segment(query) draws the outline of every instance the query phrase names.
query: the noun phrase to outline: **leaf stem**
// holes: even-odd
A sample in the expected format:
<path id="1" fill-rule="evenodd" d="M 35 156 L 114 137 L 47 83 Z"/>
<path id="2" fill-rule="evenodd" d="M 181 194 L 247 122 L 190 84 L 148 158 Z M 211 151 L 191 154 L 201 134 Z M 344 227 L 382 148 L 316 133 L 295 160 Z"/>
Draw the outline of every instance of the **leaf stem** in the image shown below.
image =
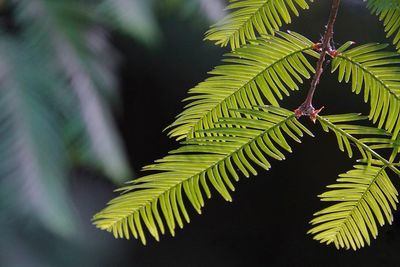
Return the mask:
<path id="1" fill-rule="evenodd" d="M 324 124 L 329 128 L 335 132 L 336 131 L 340 132 L 341 134 L 345 136 L 355 144 L 360 146 L 370 153 L 371 155 L 377 159 L 382 162 L 383 165 L 388 167 L 394 172 L 398 175 L 400 175 L 400 171 L 393 162 L 392 155 L 391 160 L 387 160 L 369 146 L 358 139 L 352 135 L 341 129 L 322 116 L 320 116 L 316 115 L 316 119 L 320 121 L 322 125 L 323 124 Z M 397 150 L 393 150 L 393 153 L 397 152 Z"/>
<path id="2" fill-rule="evenodd" d="M 323 107 L 321 109 L 317 110 L 313 107 L 312 103 L 315 91 L 320 81 L 321 76 L 323 72 L 323 65 L 325 61 L 326 54 L 335 55 L 335 51 L 333 51 L 331 45 L 331 41 L 333 37 L 334 31 L 333 31 L 337 16 L 340 4 L 340 0 L 333 0 L 329 18 L 325 33 L 321 42 L 323 43 L 315 44 L 315 49 L 319 49 L 317 50 L 320 51 L 320 56 L 316 67 L 316 71 L 312 80 L 310 88 L 306 99 L 295 111 L 296 117 L 298 118 L 304 115 L 310 117 L 313 122 L 315 122 L 317 114 L 321 111 Z"/>

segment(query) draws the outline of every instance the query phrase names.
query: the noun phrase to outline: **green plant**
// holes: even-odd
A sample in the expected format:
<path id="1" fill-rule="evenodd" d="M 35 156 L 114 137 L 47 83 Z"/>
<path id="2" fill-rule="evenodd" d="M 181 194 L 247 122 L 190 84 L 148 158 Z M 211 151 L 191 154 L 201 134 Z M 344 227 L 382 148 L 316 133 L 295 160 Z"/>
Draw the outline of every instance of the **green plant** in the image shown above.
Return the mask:
<path id="1" fill-rule="evenodd" d="M 1 1 L 2 19 L 7 19 L 11 22 L 9 27 L 2 27 L 0 37 L 1 71 L 0 78 L 1 120 L 1 142 L 3 162 L 0 167 L 1 184 L 0 197 L 4 212 L 21 221 L 30 218 L 53 233 L 66 238 L 71 238 L 76 232 L 77 224 L 70 204 L 67 187 L 71 166 L 92 166 L 117 183 L 121 183 L 131 172 L 111 115 L 111 101 L 117 102 L 117 97 L 115 77 L 115 52 L 109 42 L 105 28 L 99 27 L 99 18 L 94 15 L 89 15 L 93 5 L 81 1 L 19 0 L 17 1 Z M 0 224 L 7 223 L 6 216 L 0 220 Z"/>
<path id="2" fill-rule="evenodd" d="M 339 176 L 336 184 L 329 186 L 331 190 L 321 195 L 321 200 L 334 203 L 327 208 L 317 213 L 311 223 L 313 227 L 309 232 L 318 241 L 329 244 L 333 243 L 338 248 L 361 248 L 378 234 L 377 226 L 393 220 L 392 212 L 396 207 L 398 193 L 389 179 L 389 174 L 400 175 L 400 163 L 397 157 L 399 150 L 400 112 L 400 53 L 385 50 L 388 45 L 375 43 L 356 46 L 350 41 L 336 50 L 332 44 L 333 30 L 341 0 L 333 0 L 330 17 L 321 43 L 314 43 L 298 33 L 278 31 L 282 23 L 290 23 L 292 14 L 299 15 L 298 10 L 308 8 L 311 1 L 303 0 L 232 0 L 228 8 L 232 12 L 207 32 L 206 38 L 224 46 L 230 45 L 232 51 L 224 59 L 225 64 L 209 72 L 212 76 L 189 91 L 188 103 L 183 111 L 169 128 L 169 136 L 181 141 L 182 146 L 165 157 L 144 168 L 149 174 L 129 182 L 118 190 L 122 194 L 109 202 L 106 208 L 94 216 L 93 222 L 98 228 L 112 232 L 116 238 L 121 237 L 129 238 L 131 234 L 146 243 L 144 227 L 156 239 L 168 229 L 173 236 L 176 226 L 183 227 L 183 221 L 190 222 L 185 205 L 188 201 L 199 214 L 204 204 L 204 198 L 211 196 L 211 186 L 227 201 L 232 200 L 229 192 L 235 190 L 232 180 L 238 180 L 241 174 L 247 177 L 251 174 L 256 175 L 255 164 L 267 170 L 271 167 L 271 159 L 285 160 L 284 151 L 292 152 L 288 139 L 300 142 L 304 134 L 313 134 L 297 120 L 302 116 L 307 116 L 326 131 L 334 133 L 337 138 L 338 147 L 352 157 L 355 149 L 360 158 L 352 170 Z M 319 82 L 327 56 L 331 59 L 332 72 L 337 72 L 339 81 L 351 84 L 352 91 L 357 94 L 363 93 L 364 100 L 370 103 L 370 115 L 347 114 L 320 116 L 321 109 L 315 109 L 312 104 L 313 96 Z M 368 0 L 366 6 L 383 20 L 388 37 L 394 37 L 393 42 L 398 47 L 400 36 L 400 2 L 395 0 L 380 1 Z M 307 99 L 293 112 L 279 106 L 279 101 L 293 90 L 299 90 L 298 84 L 312 77 Z M 363 126 L 359 121 L 370 119 L 377 127 Z M 318 60 L 315 68 L 311 65 L 310 58 Z"/>
<path id="3" fill-rule="evenodd" d="M 116 184 L 120 184 L 132 175 L 119 132 L 114 122 L 113 112 L 120 104 L 117 66 L 121 58 L 116 49 L 121 42 L 111 36 L 125 35 L 123 39 L 153 48 L 162 37 L 156 17 L 163 13 L 166 6 L 176 13 L 191 3 L 190 15 L 199 19 L 206 16 L 206 11 L 198 8 L 201 0 L 169 1 L 135 0 L 0 0 L 0 145 L 1 159 L 0 168 L 0 227 L 4 229 L 0 246 L 0 266 L 19 266 L 23 265 L 38 266 L 56 266 L 77 265 L 98 266 L 97 262 L 107 258 L 107 254 L 94 258 L 88 252 L 101 249 L 102 241 L 88 249 L 89 238 L 82 238 L 86 225 L 82 223 L 83 206 L 74 205 L 78 194 L 74 183 L 83 183 L 93 170 L 96 177 L 103 176 Z M 65 250 L 75 254 L 71 262 Z"/>

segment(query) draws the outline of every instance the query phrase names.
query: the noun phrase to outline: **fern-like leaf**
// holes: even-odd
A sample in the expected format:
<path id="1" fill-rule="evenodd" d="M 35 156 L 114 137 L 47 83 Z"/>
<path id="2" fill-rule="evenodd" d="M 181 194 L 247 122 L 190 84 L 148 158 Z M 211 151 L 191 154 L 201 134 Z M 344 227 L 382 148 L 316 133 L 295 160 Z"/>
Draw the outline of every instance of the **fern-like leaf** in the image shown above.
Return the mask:
<path id="1" fill-rule="evenodd" d="M 351 78 L 352 91 L 358 94 L 364 89 L 364 102 L 370 102 L 370 113 L 369 117 L 374 123 L 378 123 L 378 127 L 383 127 L 393 134 L 393 139 L 396 139 L 400 129 L 400 54 L 392 52 L 382 51 L 388 45 L 373 43 L 359 46 L 341 53 L 332 61 L 332 72 L 339 70 L 339 81 L 349 82 Z M 342 51 L 348 47 L 350 43 L 348 43 L 338 50 Z"/>
<path id="2" fill-rule="evenodd" d="M 39 65 L 45 65 L 48 59 L 39 53 L 40 49 L 30 39 L 3 36 L 0 41 L 0 120 L 1 156 L 2 160 L 0 164 L 0 208 L 2 212 L 0 223 L 3 227 L 5 222 L 10 221 L 10 226 L 15 221 L 8 218 L 26 218 L 27 214 L 32 221 L 38 221 L 48 230 L 65 237 L 73 237 L 75 232 L 74 214 L 68 201 L 66 152 L 62 138 L 64 120 L 60 115 L 60 101 L 58 91 L 55 85 L 57 81 L 50 83 L 46 76 L 53 70 L 45 68 L 35 68 Z"/>
<path id="3" fill-rule="evenodd" d="M 292 13 L 299 17 L 298 9 L 309 9 L 309 2 L 314 2 L 310 0 L 230 0 L 231 4 L 226 8 L 232 12 L 219 22 L 211 27 L 211 28 L 206 34 L 206 39 L 216 42 L 217 45 L 226 46 L 229 44 L 233 50 L 245 44 L 249 40 L 255 40 L 257 33 L 261 35 L 268 34 L 272 34 L 281 27 L 283 23 L 287 24 L 291 23 L 291 13 Z"/>
<path id="4" fill-rule="evenodd" d="M 75 0 L 63 1 L 41 0 L 21 0 L 16 2 L 17 22 L 25 27 L 23 33 L 30 39 L 35 39 L 35 45 L 42 48 L 41 53 L 49 55 L 45 67 L 56 66 L 46 77 L 54 84 L 63 82 L 58 91 L 68 97 L 69 101 L 61 101 L 68 110 L 64 111 L 69 119 L 67 128 L 72 131 L 67 134 L 68 138 L 81 144 L 75 146 L 78 155 L 89 155 L 79 159 L 87 163 L 91 163 L 117 182 L 122 182 L 124 178 L 131 174 L 121 142 L 118 136 L 105 96 L 115 98 L 115 92 L 112 92 L 112 88 L 116 88 L 113 71 L 114 66 L 113 59 L 114 52 L 109 45 L 106 35 L 95 26 L 96 22 L 88 15 L 91 6 L 83 1 Z"/>
<path id="5" fill-rule="evenodd" d="M 337 202 L 337 203 L 319 212 L 315 213 L 316 218 L 311 221 L 311 225 L 317 225 L 308 232 L 314 234 L 314 238 L 322 243 L 332 244 L 333 242 L 337 248 L 351 248 L 355 250 L 370 244 L 370 235 L 375 239 L 378 234 L 377 224 L 383 226 L 386 220 L 390 225 L 393 220 L 392 209 L 396 210 L 396 203 L 398 203 L 398 193 L 390 180 L 386 171 L 387 166 L 360 165 L 356 165 L 353 170 L 340 175 L 336 184 L 329 186 L 332 190 L 320 195 L 321 201 Z"/>
<path id="6" fill-rule="evenodd" d="M 139 238 L 145 243 L 144 225 L 158 241 L 160 232 L 164 234 L 165 228 L 163 221 L 165 221 L 171 234 L 174 236 L 176 225 L 183 227 L 183 220 L 189 221 L 189 217 L 184 204 L 184 193 L 197 212 L 201 214 L 201 209 L 204 205 L 203 193 L 210 199 L 211 195 L 209 184 L 219 192 L 227 201 L 231 201 L 229 190 L 235 190 L 230 179 L 239 180 L 238 170 L 247 177 L 251 174 L 256 175 L 257 173 L 253 165 L 258 165 L 267 170 L 271 167 L 270 158 L 281 160 L 285 158 L 281 150 L 292 152 L 285 135 L 298 142 L 305 132 L 312 135 L 304 126 L 297 121 L 292 112 L 276 107 L 270 107 L 264 110 L 237 110 L 244 118 L 224 118 L 217 124 L 219 128 L 204 130 L 207 134 L 213 134 L 217 136 L 198 137 L 183 142 L 183 146 L 162 159 L 144 169 L 153 173 L 132 181 L 120 190 L 123 194 L 109 202 L 108 206 L 94 217 L 94 222 L 97 227 L 114 233 L 114 237 L 122 237 L 129 238 L 131 232 L 135 238 Z M 160 213 L 164 215 L 162 220 Z"/>
<path id="7" fill-rule="evenodd" d="M 318 53 L 312 50 L 313 42 L 296 33 L 286 33 L 280 32 L 275 36 L 267 36 L 229 54 L 224 61 L 230 63 L 217 67 L 211 72 L 212 76 L 188 92 L 193 95 L 184 100 L 191 101 L 171 126 L 173 129 L 169 132 L 170 136 L 179 140 L 187 137 L 191 138 L 195 136 L 195 132 L 202 129 L 214 128 L 214 122 L 221 117 L 234 117 L 238 114 L 228 110 L 232 108 L 250 108 L 256 105 L 265 105 L 265 100 L 275 106 L 279 106 L 278 99 L 282 99 L 284 95 L 289 95 L 289 90 L 298 90 L 297 82 L 302 83 L 303 78 L 310 78 L 310 72 L 315 71 L 303 53 L 307 53 L 318 58 Z"/>
<path id="8" fill-rule="evenodd" d="M 348 154 L 349 158 L 353 158 L 353 146 L 355 146 L 360 153 L 363 159 L 369 162 L 374 158 L 383 161 L 384 164 L 388 163 L 384 158 L 377 153 L 374 149 L 379 149 L 388 148 L 393 149 L 395 145 L 394 144 L 390 134 L 384 130 L 372 127 L 357 125 L 353 123 L 355 122 L 366 119 L 367 117 L 355 113 L 351 114 L 332 115 L 324 116 L 319 116 L 316 118 L 326 132 L 332 131 L 335 135 L 337 139 L 339 149 Z"/>
<path id="9" fill-rule="evenodd" d="M 400 2 L 397 0 L 368 0 L 367 6 L 371 11 L 372 13 L 376 14 L 379 18 L 379 20 L 383 22 L 385 29 L 386 34 L 387 32 L 387 38 L 393 37 L 393 43 L 398 51 L 400 51 Z"/>

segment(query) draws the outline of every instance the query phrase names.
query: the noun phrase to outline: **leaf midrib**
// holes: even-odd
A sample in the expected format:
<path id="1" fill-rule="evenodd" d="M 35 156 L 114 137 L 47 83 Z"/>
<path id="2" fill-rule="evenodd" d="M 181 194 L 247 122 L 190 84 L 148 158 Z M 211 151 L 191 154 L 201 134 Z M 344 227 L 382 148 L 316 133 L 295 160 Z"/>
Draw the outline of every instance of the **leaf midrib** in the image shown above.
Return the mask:
<path id="1" fill-rule="evenodd" d="M 338 127 L 322 116 L 318 116 L 317 118 L 318 120 L 322 120 L 322 122 L 328 124 L 328 128 L 329 127 L 339 132 L 355 143 L 361 146 L 366 150 L 371 153 L 372 156 L 381 161 L 384 165 L 388 167 L 397 174 L 400 175 L 400 170 L 399 170 L 390 162 L 374 150 L 364 143 L 352 135 L 348 133 L 344 130 Z"/>
<path id="2" fill-rule="evenodd" d="M 293 55 L 302 53 L 308 50 L 312 49 L 312 46 L 308 46 L 308 47 L 297 50 L 291 53 L 286 55 L 280 59 L 276 61 L 270 65 L 266 67 L 257 74 L 249 81 L 247 82 L 230 95 L 226 97 L 211 109 L 204 114 L 203 114 L 201 118 L 199 118 L 197 122 L 192 125 L 190 130 L 185 136 L 185 137 L 190 136 L 192 136 L 194 130 L 196 126 L 197 126 L 211 113 L 219 107 L 229 99 L 237 94 L 247 86 L 253 82 L 261 75 L 269 69 L 272 69 L 274 66 L 288 58 L 292 57 Z M 176 137 L 183 136 L 184 135 L 180 135 Z"/>
<path id="3" fill-rule="evenodd" d="M 211 167 L 208 167 L 204 170 L 178 183 L 162 193 L 155 196 L 148 201 L 144 204 L 140 206 L 135 209 L 128 215 L 116 220 L 107 227 L 107 229 L 111 229 L 114 225 L 127 218 L 134 215 L 135 213 L 140 212 L 140 210 L 145 208 L 147 205 L 151 204 L 157 199 L 167 192 L 192 179 L 195 177 L 200 175 L 204 173 L 208 170 L 213 168 L 242 149 L 247 146 L 254 142 L 259 138 L 266 134 L 268 132 L 278 127 L 279 127 L 286 122 L 294 118 L 295 116 L 296 115 L 292 114 L 273 126 L 263 131 L 258 135 L 238 148 L 234 151 L 210 166 Z"/>
<path id="4" fill-rule="evenodd" d="M 364 66 L 360 63 L 354 60 L 350 57 L 345 56 L 345 54 L 344 54 L 337 56 L 340 58 L 348 61 L 354 64 L 368 74 L 376 81 L 382 85 L 389 93 L 395 97 L 397 101 L 400 101 L 400 96 L 398 95 L 394 92 L 392 90 L 389 86 L 385 84 L 383 80 L 378 78 L 375 73 Z"/>
<path id="5" fill-rule="evenodd" d="M 359 200 L 354 204 L 352 208 L 349 212 L 347 216 L 343 219 L 342 218 L 343 222 L 340 223 L 340 225 L 333 228 L 335 233 L 333 236 L 333 237 L 335 237 L 329 240 L 333 241 L 337 240 L 337 236 L 342 229 L 343 229 L 343 225 L 345 225 L 348 220 L 359 206 L 361 201 L 363 200 L 365 196 L 370 190 L 370 189 L 379 177 L 382 172 L 389 166 L 387 165 L 384 166 L 382 166 L 366 189 L 362 194 Z"/>
<path id="6" fill-rule="evenodd" d="M 235 34 L 239 32 L 244 28 L 246 24 L 250 22 L 251 24 L 251 20 L 257 15 L 261 12 L 261 10 L 265 8 L 272 0 L 266 0 L 266 2 L 260 5 L 260 6 L 257 10 L 257 11 L 250 15 L 247 20 L 244 21 L 240 26 L 235 29 L 231 31 L 232 33 L 228 35 L 227 36 L 224 41 L 224 43 L 228 43 Z"/>

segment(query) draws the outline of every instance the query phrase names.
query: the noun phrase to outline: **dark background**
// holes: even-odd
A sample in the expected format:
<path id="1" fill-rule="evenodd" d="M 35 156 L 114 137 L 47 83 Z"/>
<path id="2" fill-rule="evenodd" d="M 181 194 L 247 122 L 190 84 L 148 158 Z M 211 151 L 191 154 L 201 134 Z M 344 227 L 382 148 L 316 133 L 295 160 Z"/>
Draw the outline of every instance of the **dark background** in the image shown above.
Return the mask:
<path id="1" fill-rule="evenodd" d="M 176 232 L 176 238 L 165 234 L 159 243 L 151 239 L 146 247 L 137 240 L 116 240 L 108 233 L 95 229 L 90 222 L 92 215 L 101 209 L 109 199 L 116 195 L 111 192 L 116 186 L 92 171 L 81 169 L 75 171 L 70 186 L 75 205 L 90 245 L 83 250 L 71 247 L 66 251 L 63 246 L 51 245 L 55 237 L 48 235 L 33 238 L 26 236 L 24 245 L 40 255 L 54 255 L 53 266 L 177 266 L 349 266 L 397 266 L 400 260 L 400 237 L 399 216 L 396 212 L 394 225 L 380 228 L 378 239 L 370 246 L 358 251 L 338 251 L 332 246 L 321 245 L 306 234 L 312 214 L 326 206 L 316 198 L 330 184 L 334 182 L 338 174 L 348 171 L 355 161 L 339 151 L 334 134 L 326 134 L 307 119 L 301 120 L 315 134 L 315 138 L 306 137 L 302 144 L 293 144 L 294 153 L 282 162 L 273 161 L 273 169 L 267 173 L 261 170 L 258 176 L 240 180 L 233 195 L 234 203 L 227 203 L 214 192 L 212 199 L 208 201 L 201 216 L 191 212 L 191 223 Z M 183 108 L 182 100 L 188 90 L 207 77 L 207 72 L 219 63 L 226 50 L 202 41 L 204 34 L 208 27 L 205 23 L 195 23 L 189 18 L 171 15 L 165 15 L 158 18 L 163 35 L 163 40 L 158 47 L 147 48 L 122 35 L 114 34 L 113 41 L 122 56 L 120 75 L 123 105 L 116 113 L 116 119 L 123 135 L 133 169 L 138 173 L 142 167 L 165 155 L 168 151 L 177 147 L 176 141 L 168 139 L 162 131 Z M 363 7 L 363 1 L 343 1 L 335 29 L 335 42 L 339 45 L 349 40 L 359 43 L 383 41 L 385 37 L 381 23 Z M 314 103 L 316 107 L 325 106 L 324 114 L 368 111 L 368 106 L 362 102 L 362 97 L 352 94 L 348 84 L 338 84 L 336 74 L 331 75 L 328 66 L 318 88 Z M 315 41 L 320 40 L 329 12 L 330 1 L 321 0 L 311 6 L 311 10 L 304 13 L 285 29 L 296 31 Z M 294 93 L 281 104 L 292 111 L 304 100 L 309 86 L 308 80 L 299 91 Z M 19 229 L 19 235 L 24 236 L 27 229 Z M 396 176 L 392 175 L 394 183 L 399 186 Z"/>

